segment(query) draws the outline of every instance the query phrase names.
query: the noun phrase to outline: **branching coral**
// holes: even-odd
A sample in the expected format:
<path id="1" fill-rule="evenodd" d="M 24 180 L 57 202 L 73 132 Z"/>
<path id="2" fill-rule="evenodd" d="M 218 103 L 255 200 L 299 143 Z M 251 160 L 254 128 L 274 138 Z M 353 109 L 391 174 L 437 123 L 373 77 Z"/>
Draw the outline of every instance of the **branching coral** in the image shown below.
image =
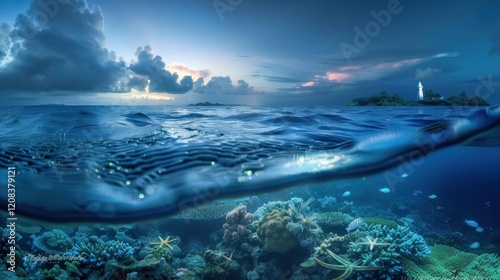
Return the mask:
<path id="1" fill-rule="evenodd" d="M 369 225 L 364 225 L 360 227 L 363 230 L 369 232 L 367 236 L 361 238 L 350 244 L 350 253 L 356 255 L 360 254 L 363 261 L 362 265 L 382 265 L 388 267 L 394 267 L 399 265 L 403 257 L 412 259 L 421 260 L 425 258 L 430 252 L 430 250 L 422 236 L 419 235 L 413 232 L 407 227 L 399 226 L 395 229 L 379 224 L 373 224 Z M 385 246 L 376 246 L 379 247 L 375 249 L 357 244 L 365 244 L 367 239 L 368 235 L 372 239 L 376 238 L 378 243 L 389 243 Z"/>
<path id="2" fill-rule="evenodd" d="M 227 244 L 235 243 L 243 241 L 245 237 L 247 237 L 250 232 L 247 227 L 253 218 L 252 214 L 248 213 L 245 205 L 241 205 L 228 212 L 226 216 L 226 222 L 223 226 L 224 232 L 223 241 Z"/>
<path id="3" fill-rule="evenodd" d="M 108 260 L 115 259 L 121 259 L 129 257 L 133 254 L 133 248 L 127 244 L 120 241 L 109 241 L 102 244 L 98 244 L 84 243 L 75 246 L 75 251 L 84 257 L 81 263 L 91 266 L 102 267 Z"/>

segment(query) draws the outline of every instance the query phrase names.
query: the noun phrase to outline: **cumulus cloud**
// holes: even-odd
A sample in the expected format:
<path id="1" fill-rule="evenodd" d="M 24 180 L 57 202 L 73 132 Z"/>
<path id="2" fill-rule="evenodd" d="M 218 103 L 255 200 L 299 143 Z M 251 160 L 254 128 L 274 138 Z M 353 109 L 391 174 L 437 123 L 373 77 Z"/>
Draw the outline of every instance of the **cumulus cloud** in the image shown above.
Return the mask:
<path id="1" fill-rule="evenodd" d="M 165 69 L 165 64 L 163 61 L 161 56 L 154 54 L 151 47 L 148 44 L 147 46 L 138 48 L 136 54 L 137 62 L 130 65 L 130 70 L 139 75 L 143 78 L 142 84 L 147 84 L 149 92 L 162 92 L 175 94 L 188 92 L 193 86 L 193 81 L 191 76 L 184 76 L 179 82 L 178 80 L 179 76 L 174 72 L 173 74 Z M 142 90 L 146 89 L 137 86 L 141 83 L 140 78 L 133 81 L 133 86 L 138 89 Z"/>
<path id="2" fill-rule="evenodd" d="M 249 84 L 243 80 L 238 80 L 237 85 L 233 85 L 233 84 L 229 76 L 224 77 L 220 76 L 214 76 L 205 85 L 203 78 L 199 78 L 194 84 L 194 92 L 198 93 L 202 93 L 215 94 L 215 93 L 222 94 L 250 94 L 255 93 L 254 88 L 249 86 Z"/>
<path id="3" fill-rule="evenodd" d="M 60 93 L 66 95 L 71 92 L 87 92 L 91 93 L 106 92 L 124 93 L 134 90 L 155 93 L 181 94 L 192 90 L 195 84 L 192 76 L 198 79 L 195 92 L 244 94 L 253 92 L 253 88 L 241 79 L 234 85 L 229 77 L 213 77 L 206 85 L 203 80 L 212 76 L 209 69 L 196 70 L 181 64 L 175 64 L 167 67 L 161 56 L 155 54 L 150 46 L 139 47 L 135 54 L 135 60 L 129 63 L 117 58 L 116 54 L 104 47 L 105 40 L 104 29 L 104 15 L 98 6 L 88 7 L 86 0 L 43 1 L 33 0 L 25 14 L 18 15 L 14 25 L 0 22 L 0 91 Z"/>
<path id="4" fill-rule="evenodd" d="M 192 69 L 184 65 L 180 64 L 175 64 L 167 66 L 167 69 L 177 72 L 183 73 L 196 77 L 207 78 L 211 73 L 209 69 L 204 69 L 200 70 Z"/>
<path id="5" fill-rule="evenodd" d="M 21 14 L 17 18 L 14 26 L 8 36 L 9 43 L 6 51 L 5 46 L 5 33 L 9 29 L 3 24 L 0 32 L 4 38 L 3 55 L 9 53 L 11 60 L 3 62 L 3 66 L 0 70 L 0 90 L 49 91 L 63 90 L 72 91 L 105 91 L 116 92 L 127 91 L 126 84 L 123 79 L 127 77 L 125 63 L 117 60 L 114 53 L 103 47 L 105 37 L 103 32 L 104 20 L 100 8 L 96 7 L 89 9 L 84 0 L 52 1 L 52 6 L 40 5 L 41 1 L 33 1 L 26 15 Z"/>
<path id="6" fill-rule="evenodd" d="M 415 78 L 418 80 L 428 78 L 437 74 L 441 72 L 441 69 L 428 67 L 429 68 L 424 69 L 418 68 L 415 73 Z"/>
<path id="7" fill-rule="evenodd" d="M 179 80 L 177 73 L 172 73 L 166 70 L 162 57 L 154 54 L 151 47 L 138 48 L 136 55 L 137 60 L 128 67 L 126 63 L 117 59 L 115 53 L 104 47 L 105 37 L 103 30 L 104 24 L 104 17 L 99 7 L 89 8 L 85 0 L 68 0 L 64 1 L 33 1 L 26 14 L 19 14 L 14 26 L 0 22 L 0 91 L 11 90 L 23 91 L 114 92 L 128 92 L 133 89 L 164 93 L 185 93 L 193 87 L 193 79 L 188 75 Z M 207 74 L 201 70 L 200 74 Z"/>

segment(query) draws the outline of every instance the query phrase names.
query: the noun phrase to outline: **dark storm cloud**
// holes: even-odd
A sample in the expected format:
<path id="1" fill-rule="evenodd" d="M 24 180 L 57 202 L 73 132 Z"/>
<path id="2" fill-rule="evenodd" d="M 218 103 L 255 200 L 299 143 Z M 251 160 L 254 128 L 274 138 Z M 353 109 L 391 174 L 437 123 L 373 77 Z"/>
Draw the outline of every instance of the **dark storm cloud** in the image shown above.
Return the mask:
<path id="1" fill-rule="evenodd" d="M 0 71 L 0 90 L 49 91 L 61 90 L 66 91 L 99 91 L 116 92 L 129 91 L 123 80 L 126 70 L 125 63 L 117 60 L 114 53 L 103 47 L 105 37 L 103 32 L 104 20 L 100 9 L 96 7 L 89 9 L 84 0 L 68 0 L 47 2 L 37 1 L 32 2 L 26 15 L 18 15 L 13 29 L 9 35 L 10 44 L 9 48 L 11 59 Z M 1 29 L 5 31 L 5 24 Z"/>
<path id="2" fill-rule="evenodd" d="M 151 47 L 148 45 L 143 48 L 139 47 L 136 52 L 137 62 L 130 65 L 130 70 L 146 79 L 149 79 L 149 92 L 166 92 L 175 94 L 188 92 L 193 86 L 193 81 L 191 76 L 184 76 L 179 82 L 178 80 L 179 76 L 175 73 L 171 73 L 165 69 L 166 64 L 162 61 L 162 57 L 154 54 Z M 137 85 L 140 84 L 140 79 L 137 79 L 131 83 L 138 89 Z"/>
<path id="3" fill-rule="evenodd" d="M 185 93 L 193 87 L 193 79 L 187 75 L 178 81 L 178 75 L 165 70 L 165 64 L 160 56 L 154 55 L 150 46 L 137 49 L 137 61 L 128 67 L 124 61 L 117 60 L 115 53 L 104 48 L 105 36 L 103 31 L 104 23 L 104 17 L 99 7 L 88 8 L 85 0 L 61 0 L 57 1 L 33 1 L 25 15 L 19 15 L 13 28 L 8 24 L 0 22 L 0 65 L 5 66 L 0 69 L 0 90 L 34 91 L 127 92 L 132 89 L 143 90 L 147 89 L 151 92 Z"/>
<path id="4" fill-rule="evenodd" d="M 252 86 L 251 88 L 248 83 L 243 80 L 238 80 L 237 85 L 233 85 L 231 80 L 229 76 L 224 77 L 220 76 L 214 76 L 209 80 L 205 86 L 203 78 L 199 78 L 194 84 L 194 92 L 198 93 L 219 94 L 250 94 L 257 93 Z"/>

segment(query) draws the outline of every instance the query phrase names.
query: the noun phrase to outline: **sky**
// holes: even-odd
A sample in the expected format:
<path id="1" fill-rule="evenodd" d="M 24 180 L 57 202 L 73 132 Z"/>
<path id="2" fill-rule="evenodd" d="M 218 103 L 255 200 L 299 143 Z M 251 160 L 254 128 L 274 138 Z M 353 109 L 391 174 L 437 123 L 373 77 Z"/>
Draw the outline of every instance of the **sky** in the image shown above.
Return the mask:
<path id="1" fill-rule="evenodd" d="M 479 1 L 446 0 L 442 1 L 390 0 L 358 1 L 332 0 L 305 1 L 243 0 L 214 0 L 206 1 L 184 0 L 103 1 L 95 0 L 1 0 L 0 5 L 0 92 L 2 105 L 31 105 L 52 103 L 74 105 L 181 105 L 200 102 L 255 105 L 342 105 L 357 97 L 369 96 L 384 91 L 412 100 L 417 99 L 417 85 L 420 80 L 426 90 L 432 90 L 446 97 L 465 92 L 471 96 L 481 96 L 490 104 L 500 103 L 500 0 Z"/>

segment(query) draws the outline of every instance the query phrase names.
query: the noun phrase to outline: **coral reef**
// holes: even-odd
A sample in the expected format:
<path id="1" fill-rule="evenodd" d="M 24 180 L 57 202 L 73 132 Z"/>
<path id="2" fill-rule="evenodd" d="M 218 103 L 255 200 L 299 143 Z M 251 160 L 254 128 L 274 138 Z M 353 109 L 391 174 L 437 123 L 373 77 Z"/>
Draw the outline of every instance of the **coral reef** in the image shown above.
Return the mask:
<path id="1" fill-rule="evenodd" d="M 285 253 L 299 244 L 298 240 L 292 233 L 287 230 L 286 226 L 292 219 L 288 211 L 280 209 L 281 210 L 273 210 L 263 216 L 259 223 L 257 234 L 265 249 L 267 252 Z"/>
<path id="2" fill-rule="evenodd" d="M 245 240 L 251 232 L 251 231 L 247 229 L 253 218 L 253 215 L 247 212 L 247 207 L 244 205 L 240 205 L 235 208 L 226 214 L 226 223 L 223 224 L 224 233 L 223 238 L 223 242 L 226 244 L 235 244 L 240 243 L 245 241 Z"/>
<path id="3" fill-rule="evenodd" d="M 340 212 L 323 212 L 321 213 L 317 213 L 316 215 L 318 220 L 318 224 L 323 228 L 326 230 L 327 229 L 334 229 L 338 227 L 339 228 L 345 229 L 345 228 L 348 224 L 354 220 L 354 217 L 351 216 L 347 214 Z"/>
<path id="4" fill-rule="evenodd" d="M 113 259 L 118 260 L 128 258 L 133 255 L 134 249 L 127 244 L 120 241 L 116 241 L 112 240 L 101 244 L 89 243 L 83 243 L 75 246 L 74 253 L 84 256 L 84 260 L 82 260 L 82 264 L 87 265 L 93 267 L 101 267 L 105 265 L 108 261 Z"/>
<path id="5" fill-rule="evenodd" d="M 399 226 L 395 221 L 379 217 L 367 217 L 363 218 L 363 220 L 365 223 L 369 225 L 374 224 L 378 224 L 387 226 L 388 228 L 397 229 L 398 225 Z"/>
<path id="6" fill-rule="evenodd" d="M 33 243 L 33 249 L 38 250 L 45 253 L 52 254 L 64 254 L 70 250 L 74 246 L 72 239 L 64 231 L 57 229 L 53 229 L 52 231 L 46 232 L 39 236 L 34 238 Z"/>
<path id="7" fill-rule="evenodd" d="M 264 215 L 274 210 L 287 210 L 289 206 L 289 201 L 269 201 L 258 208 L 253 214 L 254 218 L 258 219 L 257 220 L 261 219 Z"/>
<path id="8" fill-rule="evenodd" d="M 447 279 L 474 279 L 478 278 L 485 279 L 499 279 L 500 275 L 500 258 L 492 254 L 477 255 L 469 253 L 463 252 L 455 248 L 443 245 L 436 245 L 431 247 L 431 253 L 425 261 L 417 261 L 406 259 L 403 261 L 406 272 L 411 278 L 420 279 L 432 279 L 436 278 Z"/>
<path id="9" fill-rule="evenodd" d="M 292 200 L 289 206 L 288 211 L 289 215 L 292 219 L 286 225 L 286 229 L 294 235 L 299 241 L 302 246 L 311 248 L 312 249 L 314 245 L 318 243 L 320 234 L 323 232 L 317 222 L 318 217 L 307 208 L 312 203 L 313 199 L 312 198 L 304 202 L 302 199 Z"/>
<path id="10" fill-rule="evenodd" d="M 359 230 L 368 232 L 368 235 L 355 241 L 350 244 L 349 253 L 360 256 L 363 265 L 379 265 L 389 267 L 394 267 L 400 265 L 403 258 L 422 260 L 431 252 L 423 237 L 413 232 L 407 227 L 399 226 L 395 229 L 380 224 L 362 225 Z M 386 246 L 381 246 L 375 249 L 371 246 L 365 246 L 359 245 L 366 243 L 368 237 L 372 240 L 377 239 L 379 243 L 390 243 Z"/>
<path id="11" fill-rule="evenodd" d="M 34 234 L 38 234 L 41 230 L 41 227 L 37 226 L 30 226 L 19 224 L 21 225 L 16 225 L 16 230 L 22 233 Z"/>
<path id="12" fill-rule="evenodd" d="M 194 220 L 212 220 L 221 219 L 225 217 L 227 213 L 236 207 L 238 205 L 235 203 L 228 202 L 224 203 L 214 203 L 206 204 L 191 208 L 187 208 L 180 212 L 170 217 L 169 219 Z"/>
<path id="13" fill-rule="evenodd" d="M 173 271 L 164 258 L 159 259 L 150 258 L 138 261 L 134 259 L 129 259 L 132 261 L 126 262 L 120 262 L 116 260 L 112 260 L 106 263 L 104 279 L 125 279 L 129 275 L 133 275 L 138 279 L 168 279 L 167 276 L 168 274 L 172 274 Z"/>
<path id="14" fill-rule="evenodd" d="M 318 217 L 309 207 L 314 199 L 311 198 L 305 202 L 302 198 L 295 197 L 285 202 L 279 201 L 275 201 L 267 203 L 262 206 L 254 213 L 256 217 L 261 217 L 258 221 L 259 225 L 257 231 L 259 238 L 262 242 L 265 237 L 262 229 L 268 225 L 262 225 L 262 222 L 266 216 L 276 210 L 280 212 L 274 212 L 274 216 L 280 216 L 276 213 L 282 213 L 283 218 L 278 218 L 278 224 L 282 222 L 286 219 L 284 226 L 288 233 L 284 232 L 279 233 L 287 238 L 284 242 L 289 244 L 290 246 L 295 242 L 291 242 L 294 238 L 290 238 L 290 234 L 294 236 L 301 246 L 311 249 L 319 242 L 322 230 L 318 223 Z M 277 250 L 281 252 L 285 250 L 285 252 L 295 246 L 295 245 L 287 249 L 281 249 Z M 277 243 L 273 242 L 264 241 L 263 244 L 272 243 Z M 272 252 L 276 252 L 275 249 L 270 249 Z M 269 221 L 269 216 L 265 219 Z M 272 230 L 267 232 L 271 234 Z M 280 227 L 277 231 L 281 231 Z"/>
<path id="15" fill-rule="evenodd" d="M 426 238 L 412 231 L 416 227 L 393 214 L 389 210 L 378 213 L 386 217 L 394 217 L 401 225 L 392 220 L 378 217 L 365 217 L 377 209 L 373 206 L 365 207 L 356 205 L 354 212 L 359 219 L 338 210 L 344 206 L 334 203 L 332 197 L 326 196 L 322 201 L 325 205 L 295 197 L 285 201 L 272 201 L 260 206 L 254 214 L 249 213 L 247 205 L 231 203 L 225 204 L 215 203 L 187 210 L 173 218 L 168 218 L 164 221 L 154 221 L 150 224 L 104 225 L 55 228 L 51 227 L 20 227 L 21 234 L 16 234 L 16 274 L 5 274 L 5 267 L 0 272 L 0 279 L 26 278 L 31 279 L 187 279 L 273 279 L 284 278 L 298 280 L 315 280 L 332 278 L 341 279 L 399 279 L 406 276 L 412 279 L 439 277 L 446 279 L 484 277 L 499 279 L 500 259 L 489 252 L 495 252 L 498 239 L 498 232 L 491 231 L 488 236 L 479 234 L 473 235 L 451 230 L 433 230 L 429 223 L 416 214 L 412 214 Z M 472 242 L 481 242 L 481 248 L 473 250 L 479 254 L 471 254 L 445 245 L 428 246 L 429 242 L 450 245 L 466 251 Z M 40 261 L 34 253 L 41 258 L 52 255 L 60 255 L 58 262 Z M 247 201 L 255 209 L 261 202 L 255 197 Z M 212 236 L 202 240 L 190 228 Z M 4 254 L 8 248 L 4 231 L 1 243 Z M 196 222 L 188 229 L 181 227 L 187 225 L 181 218 Z M 32 250 L 21 257 L 23 246 L 31 246 Z M 354 222 L 356 226 L 346 233 L 346 226 Z M 25 238 L 29 233 L 39 231 L 39 235 L 31 234 L 31 238 Z M 334 210 L 328 213 L 314 211 Z M 182 237 L 182 248 L 178 246 Z M 202 224 L 201 219 L 209 221 Z M 165 232 L 172 235 L 164 237 Z"/>
<path id="16" fill-rule="evenodd" d="M 231 253 L 227 256 L 223 253 L 219 251 L 207 250 L 204 255 L 204 258 L 207 266 L 204 272 L 203 279 L 238 279 L 241 267 L 237 262 L 233 260 L 233 253 Z"/>

